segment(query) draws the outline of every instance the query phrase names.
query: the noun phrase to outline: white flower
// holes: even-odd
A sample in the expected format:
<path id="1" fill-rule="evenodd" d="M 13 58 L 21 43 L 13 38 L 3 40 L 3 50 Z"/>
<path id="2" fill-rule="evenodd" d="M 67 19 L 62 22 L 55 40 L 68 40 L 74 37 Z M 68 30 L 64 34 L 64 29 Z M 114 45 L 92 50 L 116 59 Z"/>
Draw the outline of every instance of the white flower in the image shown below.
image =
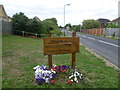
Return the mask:
<path id="1" fill-rule="evenodd" d="M 74 76 L 72 75 L 68 77 L 70 78 L 68 79 L 70 79 Z"/>
<path id="2" fill-rule="evenodd" d="M 78 77 L 81 79 L 81 76 Z"/>
<path id="3" fill-rule="evenodd" d="M 57 67 L 55 66 L 57 65 L 53 64 L 54 67 Z"/>
<path id="4" fill-rule="evenodd" d="M 76 82 L 78 83 L 78 79 Z"/>
<path id="5" fill-rule="evenodd" d="M 80 74 L 81 73 L 77 73 L 78 77 Z"/>
<path id="6" fill-rule="evenodd" d="M 73 75 L 76 77 L 76 74 Z"/>
<path id="7" fill-rule="evenodd" d="M 51 72 L 55 74 L 56 72 L 55 71 L 51 69 Z"/>
<path id="8" fill-rule="evenodd" d="M 35 74 L 41 73 L 42 71 L 42 70 L 38 68 L 37 70 L 36 68 Z"/>
<path id="9" fill-rule="evenodd" d="M 77 78 L 75 76 L 74 81 L 77 81 Z"/>
<path id="10" fill-rule="evenodd" d="M 40 67 L 38 64 L 37 66 L 33 68 L 35 70 Z"/>
<path id="11" fill-rule="evenodd" d="M 74 81 L 72 80 L 71 80 L 72 82 Z"/>

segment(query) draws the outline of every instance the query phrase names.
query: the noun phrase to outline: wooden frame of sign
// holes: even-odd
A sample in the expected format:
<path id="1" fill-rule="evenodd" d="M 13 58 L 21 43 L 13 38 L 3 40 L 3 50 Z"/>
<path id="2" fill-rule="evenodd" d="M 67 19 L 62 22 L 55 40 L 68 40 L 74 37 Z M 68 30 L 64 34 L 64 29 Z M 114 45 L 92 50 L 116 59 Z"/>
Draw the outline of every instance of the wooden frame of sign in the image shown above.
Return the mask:
<path id="1" fill-rule="evenodd" d="M 75 57 L 76 59 L 75 54 L 77 52 L 79 52 L 79 37 L 76 37 L 76 33 L 74 31 L 72 34 L 72 37 L 67 37 L 53 38 L 52 39 L 51 34 L 48 34 L 48 38 L 44 38 L 44 55 L 48 55 L 48 59 L 49 69 L 53 68 L 52 67 L 52 55 L 55 54 L 59 54 L 72 53 L 72 60 L 71 64 L 72 68 L 75 68 Z"/>

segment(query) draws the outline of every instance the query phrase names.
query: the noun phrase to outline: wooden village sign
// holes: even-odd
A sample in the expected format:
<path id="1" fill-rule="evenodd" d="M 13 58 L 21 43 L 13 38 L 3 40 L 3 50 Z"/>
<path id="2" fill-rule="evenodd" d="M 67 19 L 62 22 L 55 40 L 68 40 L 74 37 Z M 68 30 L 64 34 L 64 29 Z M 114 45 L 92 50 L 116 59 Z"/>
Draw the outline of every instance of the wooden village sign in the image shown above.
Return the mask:
<path id="1" fill-rule="evenodd" d="M 79 37 L 76 37 L 76 33 L 72 33 L 72 37 L 67 37 L 53 38 L 52 39 L 51 34 L 48 34 L 48 38 L 44 38 L 44 55 L 48 55 L 48 60 L 49 68 L 52 68 L 52 55 L 55 54 L 59 54 L 72 53 L 72 68 L 76 67 L 75 66 L 75 53 L 78 52 L 79 52 Z"/>

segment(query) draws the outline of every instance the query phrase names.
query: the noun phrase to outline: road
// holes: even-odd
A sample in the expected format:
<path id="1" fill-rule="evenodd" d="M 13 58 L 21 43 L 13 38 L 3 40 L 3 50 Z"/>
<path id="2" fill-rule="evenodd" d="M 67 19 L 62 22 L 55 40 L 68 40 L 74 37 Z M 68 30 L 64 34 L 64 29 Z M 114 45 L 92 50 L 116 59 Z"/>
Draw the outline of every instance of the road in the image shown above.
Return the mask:
<path id="1" fill-rule="evenodd" d="M 77 33 L 77 36 L 80 37 L 80 43 L 81 43 L 92 50 L 98 54 L 102 56 L 108 60 L 110 60 L 108 61 L 115 65 L 119 67 L 120 67 L 118 64 L 118 49 L 120 49 L 120 46 L 118 44 L 118 40 L 114 40 L 106 38 L 99 37 L 91 35 L 85 34 Z M 69 36 L 71 36 L 71 32 L 69 32 Z"/>

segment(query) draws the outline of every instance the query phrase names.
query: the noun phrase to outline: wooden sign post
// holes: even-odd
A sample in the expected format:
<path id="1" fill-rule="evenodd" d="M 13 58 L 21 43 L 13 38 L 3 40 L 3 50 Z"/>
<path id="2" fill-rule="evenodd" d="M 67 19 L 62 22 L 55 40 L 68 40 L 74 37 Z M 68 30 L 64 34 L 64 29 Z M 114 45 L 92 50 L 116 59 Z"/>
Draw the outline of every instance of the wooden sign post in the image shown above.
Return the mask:
<path id="1" fill-rule="evenodd" d="M 48 55 L 48 59 L 49 69 L 52 68 L 52 55 L 55 54 L 59 54 L 72 53 L 72 59 L 71 64 L 72 62 L 71 66 L 72 64 L 72 68 L 75 68 L 75 53 L 78 52 L 79 52 L 79 37 L 76 37 L 76 33 L 72 33 L 72 37 L 66 37 L 56 38 L 52 38 L 50 34 L 48 34 L 48 38 L 44 38 L 44 55 Z"/>
<path id="2" fill-rule="evenodd" d="M 48 55 L 48 59 L 49 69 L 53 68 L 52 67 L 52 55 Z M 48 34 L 48 38 L 52 37 L 51 36 L 51 34 Z"/>
<path id="3" fill-rule="evenodd" d="M 72 68 L 75 68 L 75 53 L 76 52 L 72 53 Z M 74 31 L 72 34 L 72 37 L 76 37 L 76 33 Z"/>

